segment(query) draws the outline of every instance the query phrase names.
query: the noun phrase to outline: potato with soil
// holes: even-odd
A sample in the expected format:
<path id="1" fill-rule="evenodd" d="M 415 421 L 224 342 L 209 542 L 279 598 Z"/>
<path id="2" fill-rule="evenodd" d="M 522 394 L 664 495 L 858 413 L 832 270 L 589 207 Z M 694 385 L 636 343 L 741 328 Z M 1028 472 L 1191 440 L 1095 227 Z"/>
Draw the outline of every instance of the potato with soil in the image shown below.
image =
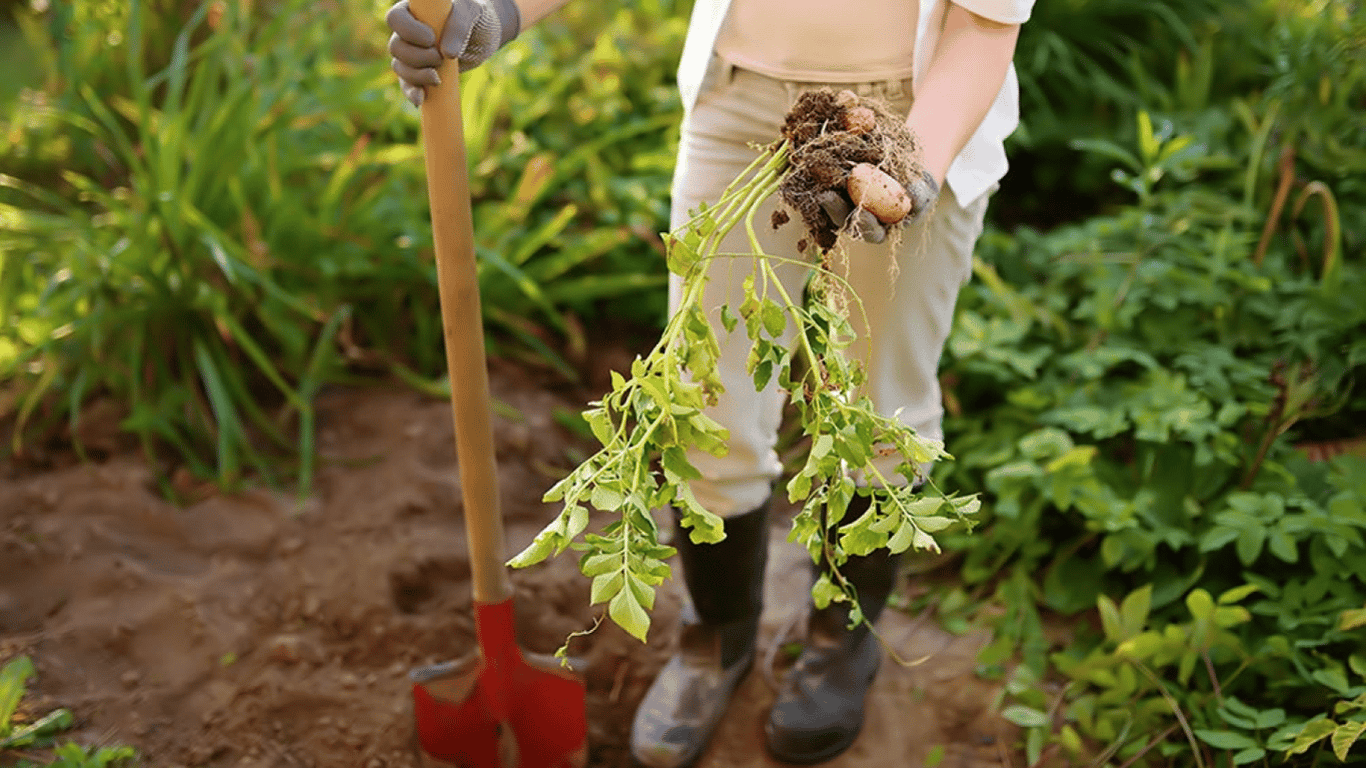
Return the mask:
<path id="1" fill-rule="evenodd" d="M 904 121 L 879 100 L 862 97 L 852 91 L 823 88 L 803 94 L 788 113 L 781 135 L 790 145 L 790 166 L 779 191 L 785 204 L 799 213 L 821 253 L 832 249 L 841 235 L 880 243 L 886 235 L 885 228 L 903 221 L 914 207 L 908 191 L 910 181 L 921 174 L 918 143 Z"/>

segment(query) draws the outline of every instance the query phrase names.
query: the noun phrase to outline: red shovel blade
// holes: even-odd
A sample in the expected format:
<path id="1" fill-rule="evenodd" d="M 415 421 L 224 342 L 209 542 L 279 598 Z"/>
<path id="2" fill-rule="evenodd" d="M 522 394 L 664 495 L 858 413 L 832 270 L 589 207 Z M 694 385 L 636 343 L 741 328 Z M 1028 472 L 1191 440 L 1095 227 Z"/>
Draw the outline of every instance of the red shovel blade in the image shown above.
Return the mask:
<path id="1" fill-rule="evenodd" d="M 429 765 L 449 765 L 464 768 L 579 768 L 587 761 L 585 686 L 574 674 L 556 664 L 530 664 L 515 644 L 512 599 L 493 604 L 476 604 L 475 615 L 480 656 L 474 663 L 450 665 L 413 672 L 413 695 L 418 744 Z"/>

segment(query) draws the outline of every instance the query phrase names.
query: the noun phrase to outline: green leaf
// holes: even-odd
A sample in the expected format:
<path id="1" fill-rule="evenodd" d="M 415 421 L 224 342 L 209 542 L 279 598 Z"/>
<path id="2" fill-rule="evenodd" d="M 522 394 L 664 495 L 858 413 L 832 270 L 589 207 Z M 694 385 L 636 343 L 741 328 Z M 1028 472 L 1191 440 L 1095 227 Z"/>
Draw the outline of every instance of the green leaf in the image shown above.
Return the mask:
<path id="1" fill-rule="evenodd" d="M 1143 631 L 1146 624 L 1151 605 L 1152 585 L 1148 584 L 1135 590 L 1126 597 L 1121 605 L 1120 612 L 1122 620 L 1124 639 L 1134 636 Z"/>
<path id="2" fill-rule="evenodd" d="M 1209 745 L 1218 749 L 1244 749 L 1256 746 L 1256 742 L 1245 735 L 1230 731 L 1216 731 L 1204 729 L 1195 729 L 1194 734 Z"/>
<path id="3" fill-rule="evenodd" d="M 1198 588 L 1191 591 L 1186 598 L 1186 604 L 1191 614 L 1195 619 L 1207 621 L 1212 620 L 1215 608 L 1213 600 L 1206 590 Z"/>
<path id="4" fill-rule="evenodd" d="M 1151 164 L 1157 160 L 1159 152 L 1159 144 L 1154 134 L 1150 117 L 1146 110 L 1140 110 L 1137 118 L 1139 135 L 1138 134 L 1140 154 L 1145 164 Z"/>
<path id="5" fill-rule="evenodd" d="M 698 544 L 719 542 L 725 538 L 724 523 L 722 518 L 701 506 L 696 500 L 690 488 L 686 487 L 680 489 L 679 500 L 682 511 L 681 525 L 690 531 L 688 536 L 692 542 Z"/>
<path id="6" fill-rule="evenodd" d="M 1294 563 L 1298 561 L 1299 553 L 1294 539 L 1291 534 L 1279 526 L 1271 531 L 1268 541 L 1268 547 L 1272 554 L 1287 563 Z"/>
<path id="7" fill-rule="evenodd" d="M 1332 734 L 1337 727 L 1336 723 L 1325 718 L 1308 721 L 1296 737 L 1291 747 L 1286 751 L 1286 755 L 1302 754 L 1318 742 Z"/>
<path id="8" fill-rule="evenodd" d="M 896 530 L 902 519 L 898 514 L 886 514 L 869 526 L 871 530 L 885 534 L 890 534 Z"/>
<path id="9" fill-rule="evenodd" d="M 583 416 L 595 438 L 604 446 L 610 445 L 613 440 L 615 429 L 605 408 L 595 408 L 584 411 Z"/>
<path id="10" fill-rule="evenodd" d="M 1346 762 L 1348 752 L 1351 748 L 1361 737 L 1366 730 L 1366 721 L 1350 721 L 1337 726 L 1331 737 L 1331 745 L 1335 755 L 1341 762 Z"/>
<path id="11" fill-rule="evenodd" d="M 1215 526 L 1205 533 L 1200 540 L 1200 551 L 1207 552 L 1218 550 L 1239 536 L 1239 530 L 1226 526 Z"/>
<path id="12" fill-rule="evenodd" d="M 542 562 L 554 552 L 556 535 L 543 530 L 524 550 L 508 561 L 507 565 L 512 568 L 525 568 Z"/>
<path id="13" fill-rule="evenodd" d="M 782 309 L 775 302 L 764 302 L 762 309 L 762 318 L 765 331 L 773 338 L 780 338 L 786 327 L 786 316 Z"/>
<path id="14" fill-rule="evenodd" d="M 721 322 L 724 329 L 728 333 L 734 330 L 738 322 L 738 318 L 733 313 L 730 309 L 729 305 L 723 305 L 721 308 Z"/>
<path id="15" fill-rule="evenodd" d="M 811 591 L 813 602 L 816 608 L 821 609 L 828 607 L 831 602 L 837 602 L 845 600 L 845 594 L 837 585 L 833 583 L 828 574 L 822 573 L 813 585 Z"/>
<path id="16" fill-rule="evenodd" d="M 872 529 L 871 525 L 866 523 L 858 526 L 847 525 L 842 528 L 840 544 L 847 554 L 855 556 L 864 556 L 885 544 L 888 538 L 887 533 L 880 533 Z"/>
<path id="17" fill-rule="evenodd" d="M 919 530 L 910 521 L 903 521 L 889 540 L 887 544 L 888 549 L 894 554 L 898 554 L 904 552 L 911 547 Z"/>
<path id="18" fill-rule="evenodd" d="M 702 478 L 701 473 L 688 461 L 685 449 L 679 446 L 670 446 L 661 451 L 661 463 L 666 472 L 672 474 L 676 481 L 697 480 Z"/>
<path id="19" fill-rule="evenodd" d="M 64 708 L 58 708 L 31 723 L 15 729 L 8 737 L 0 738 L 0 750 L 20 748 L 40 744 L 40 740 L 49 740 L 56 734 L 73 727 L 75 720 L 71 711 Z"/>
<path id="20" fill-rule="evenodd" d="M 941 531 L 953 525 L 956 521 L 952 519 L 940 516 L 930 516 L 928 517 L 917 517 L 915 520 L 916 525 L 926 532 L 932 533 Z"/>
<path id="21" fill-rule="evenodd" d="M 586 555 L 581 563 L 580 570 L 583 575 L 590 578 L 599 576 L 621 567 L 622 557 L 616 553 L 599 553 Z"/>
<path id="22" fill-rule="evenodd" d="M 1259 747 L 1251 747 L 1237 752 L 1233 757 L 1233 765 L 1242 765 L 1262 759 L 1266 754 L 1266 750 Z"/>
<path id="23" fill-rule="evenodd" d="M 1116 650 L 1116 654 L 1121 657 L 1141 661 L 1147 660 L 1164 648 L 1166 643 L 1163 637 L 1156 632 L 1149 631 L 1141 633 L 1122 642 Z"/>
<path id="24" fill-rule="evenodd" d="M 568 509 L 568 517 L 564 537 L 567 542 L 576 538 L 586 529 L 589 522 L 589 515 L 587 511 L 583 506 L 575 505 Z"/>
<path id="25" fill-rule="evenodd" d="M 944 503 L 945 499 L 937 496 L 931 497 L 926 496 L 915 500 L 905 505 L 904 514 L 917 518 L 916 523 L 923 525 L 923 520 L 918 518 L 934 516 Z M 927 530 L 939 530 L 931 528 Z"/>
<path id="26" fill-rule="evenodd" d="M 1222 606 L 1215 609 L 1213 621 L 1216 626 L 1225 629 L 1245 623 L 1251 620 L 1251 613 L 1241 606 Z"/>
<path id="27" fill-rule="evenodd" d="M 656 594 L 654 589 L 642 579 L 632 578 L 628 582 L 628 587 L 632 592 L 636 600 L 643 608 L 646 612 L 654 610 Z"/>
<path id="28" fill-rule="evenodd" d="M 1225 605 L 1238 602 L 1255 592 L 1260 591 L 1260 586 L 1253 584 L 1247 584 L 1240 587 L 1230 589 L 1222 593 L 1218 599 L 1219 605 Z"/>
<path id="29" fill-rule="evenodd" d="M 964 516 L 970 516 L 975 514 L 980 510 L 982 502 L 977 495 L 954 499 L 953 505 L 957 514 Z"/>
<path id="30" fill-rule="evenodd" d="M 1366 608 L 1344 610 L 1339 616 L 1338 629 L 1344 632 L 1348 632 L 1366 625 Z M 1366 672 L 1358 671 L 1358 673 L 1366 677 Z"/>
<path id="31" fill-rule="evenodd" d="M 1103 631 L 1107 640 L 1114 642 L 1120 642 L 1127 638 L 1124 633 L 1124 626 L 1118 609 L 1113 601 L 1109 597 L 1102 595 L 1097 598 L 1097 607 L 1101 618 Z"/>
<path id="32" fill-rule="evenodd" d="M 10 720 L 24 694 L 26 681 L 37 672 L 30 658 L 26 656 L 19 656 L 5 665 L 0 671 L 0 735 L 7 734 L 10 726 Z"/>
<path id="33" fill-rule="evenodd" d="M 1341 696 L 1348 696 L 1349 683 L 1345 673 L 1342 668 L 1332 668 L 1315 670 L 1311 675 L 1314 680 L 1332 689 Z"/>
<path id="34" fill-rule="evenodd" d="M 1236 551 L 1241 562 L 1245 565 L 1251 565 L 1260 554 L 1266 539 L 1266 530 L 1256 523 L 1252 523 L 1239 532 L 1236 543 Z"/>
<path id="35" fill-rule="evenodd" d="M 600 511 L 609 512 L 619 510 L 626 498 L 619 490 L 601 485 L 594 487 L 591 494 L 590 503 Z"/>
<path id="36" fill-rule="evenodd" d="M 1280 708 L 1267 709 L 1257 712 L 1256 726 L 1258 729 L 1275 728 L 1279 727 L 1285 722 L 1286 716 L 1285 710 Z"/>
<path id="37" fill-rule="evenodd" d="M 1366 654 L 1353 653 L 1349 658 L 1348 663 L 1349 668 L 1360 677 L 1366 678 Z"/>
<path id="38" fill-rule="evenodd" d="M 929 534 L 917 527 L 915 527 L 913 537 L 912 546 L 919 550 L 923 550 L 932 551 L 937 553 L 941 551 L 934 538 Z"/>
<path id="39" fill-rule="evenodd" d="M 1025 728 L 1045 727 L 1050 725 L 1051 721 L 1046 713 L 1032 707 L 1017 704 L 1005 708 L 1002 712 L 1002 717 L 1018 726 Z"/>
<path id="40" fill-rule="evenodd" d="M 650 622 L 649 616 L 640 604 L 632 589 L 620 589 L 611 600 L 609 607 L 609 614 L 613 621 L 641 642 L 645 642 Z"/>
<path id="41" fill-rule="evenodd" d="M 1071 148 L 1083 151 L 1087 151 L 1106 156 L 1121 162 L 1136 172 L 1141 170 L 1141 164 L 1135 156 L 1114 142 L 1098 139 L 1074 139 L 1068 143 Z"/>

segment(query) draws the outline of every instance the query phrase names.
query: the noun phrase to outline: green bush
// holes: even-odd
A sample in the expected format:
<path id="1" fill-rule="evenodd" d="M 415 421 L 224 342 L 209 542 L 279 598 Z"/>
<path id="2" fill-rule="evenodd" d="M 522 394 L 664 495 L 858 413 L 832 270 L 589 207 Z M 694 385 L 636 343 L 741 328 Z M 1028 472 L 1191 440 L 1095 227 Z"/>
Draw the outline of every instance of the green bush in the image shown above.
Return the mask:
<path id="1" fill-rule="evenodd" d="M 34 50 L 46 52 L 49 87 L 23 96 L 3 154 L 8 173 L 0 176 L 0 245 L 7 255 L 0 279 L 0 376 L 16 393 L 14 450 L 60 426 L 74 436 L 83 401 L 105 394 L 128 407 L 123 426 L 139 436 L 147 453 L 231 485 L 249 470 L 270 479 L 296 475 L 306 488 L 312 464 L 312 398 L 322 385 L 354 373 L 391 372 L 427 388 L 444 368 L 416 114 L 401 98 L 383 54 L 382 3 L 334 9 L 293 1 L 270 6 L 138 2 L 61 5 L 44 17 L 21 16 Z M 659 190 L 668 186 L 678 107 L 668 83 L 685 22 L 657 23 L 667 9 L 647 3 L 615 13 L 593 8 L 550 22 L 462 80 L 486 318 L 495 335 L 574 375 L 555 350 L 582 333 L 575 317 L 630 307 L 637 319 L 663 316 L 663 259 L 649 241 L 668 218 Z M 630 42 L 648 29 L 659 45 L 643 48 Z"/>
<path id="2" fill-rule="evenodd" d="M 1366 614 L 1366 460 L 1350 456 L 1315 465 L 1293 446 L 1301 438 L 1358 436 L 1366 406 L 1366 269 L 1360 232 L 1344 225 L 1342 211 L 1361 208 L 1362 195 L 1352 178 L 1366 170 L 1352 147 L 1316 131 L 1341 119 L 1332 110 L 1312 121 L 1281 111 L 1304 94 L 1270 87 L 1267 92 L 1153 119 L 1140 111 L 1134 129 L 1136 152 L 1114 141 L 1080 140 L 1073 145 L 1118 163 L 1112 179 L 1137 202 L 1051 231 L 990 232 L 982 241 L 975 282 L 965 291 L 944 362 L 958 412 L 945 426 L 955 460 L 944 467 L 946 487 L 982 493 L 993 520 L 981 533 L 959 541 L 965 582 L 994 590 L 1008 610 L 994 654 L 1017 647 L 1025 663 L 1012 683 L 1012 718 L 1027 728 L 1031 760 L 1055 748 L 1089 759 L 1137 764 L 1211 764 L 1211 749 L 1239 765 L 1275 754 L 1299 755 L 1315 745 L 1346 758 L 1366 715 L 1366 656 L 1361 653 Z M 1300 181 L 1295 199 L 1323 201 L 1322 216 L 1300 211 L 1279 234 L 1265 235 L 1267 218 L 1279 221 L 1270 141 L 1277 134 L 1339 154 L 1330 184 Z M 1091 614 L 1100 616 L 1098 632 L 1082 624 L 1069 644 L 1053 648 L 1045 638 L 1042 613 Z M 1065 681 L 1061 694 L 1050 697 L 1036 684 L 1049 676 Z M 1357 72 L 1346 99 L 1361 100 L 1366 83 Z"/>

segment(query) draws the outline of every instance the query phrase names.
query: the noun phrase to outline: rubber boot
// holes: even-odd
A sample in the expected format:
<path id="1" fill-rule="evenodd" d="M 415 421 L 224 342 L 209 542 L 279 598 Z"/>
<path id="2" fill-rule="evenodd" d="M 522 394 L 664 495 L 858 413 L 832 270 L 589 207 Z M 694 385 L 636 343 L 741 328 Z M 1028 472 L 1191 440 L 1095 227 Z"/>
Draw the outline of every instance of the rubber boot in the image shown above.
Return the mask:
<path id="1" fill-rule="evenodd" d="M 631 731 L 631 753 L 637 765 L 649 768 L 682 768 L 693 765 L 704 751 L 740 682 L 753 664 L 762 602 L 764 574 L 768 545 L 768 503 L 757 509 L 725 520 L 726 539 L 714 544 L 693 544 L 675 515 L 675 542 L 691 603 L 685 604 L 681 617 L 680 649 L 659 672 L 636 712 Z"/>
<path id="2" fill-rule="evenodd" d="M 789 673 L 769 715 L 765 730 L 768 748 L 774 756 L 788 763 L 809 764 L 824 762 L 842 753 L 854 742 L 863 724 L 866 696 L 881 662 L 881 646 L 868 625 L 876 621 L 895 585 L 899 557 L 882 548 L 864 557 L 850 556 L 839 572 L 853 585 L 868 623 L 848 630 L 850 608 L 847 602 L 832 603 L 824 609 L 811 609 L 806 647 Z M 846 517 L 853 520 L 866 511 L 869 501 L 866 497 L 854 497 Z"/>

